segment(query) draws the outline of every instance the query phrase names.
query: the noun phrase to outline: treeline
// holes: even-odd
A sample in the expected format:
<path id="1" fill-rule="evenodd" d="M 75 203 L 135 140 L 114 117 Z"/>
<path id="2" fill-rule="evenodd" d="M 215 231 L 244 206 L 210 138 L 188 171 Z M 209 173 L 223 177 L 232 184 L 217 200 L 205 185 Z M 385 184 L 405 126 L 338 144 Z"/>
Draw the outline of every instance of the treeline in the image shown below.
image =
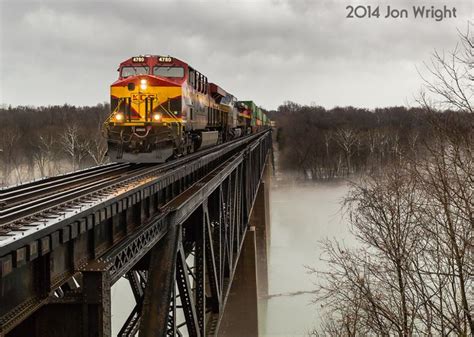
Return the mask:
<path id="1" fill-rule="evenodd" d="M 426 109 L 420 108 L 390 107 L 371 110 L 352 107 L 338 107 L 328 110 L 319 106 L 309 106 L 301 105 L 288 101 L 271 114 L 276 123 L 278 128 L 277 138 L 280 152 L 280 164 L 283 169 L 297 171 L 312 179 L 327 179 L 347 176 L 351 174 L 368 172 L 385 166 L 409 153 L 422 151 L 420 145 L 426 144 L 433 136 L 433 119 L 467 118 L 472 124 L 472 116 L 446 111 L 442 113 L 428 113 Z"/>
<path id="2" fill-rule="evenodd" d="M 71 105 L 39 107 L 24 106 L 0 108 L 0 182 L 2 186 L 26 181 L 45 176 L 51 176 L 93 165 L 101 164 L 106 161 L 106 143 L 100 132 L 102 124 L 110 110 L 109 104 L 99 104 L 95 106 L 76 107 Z"/>

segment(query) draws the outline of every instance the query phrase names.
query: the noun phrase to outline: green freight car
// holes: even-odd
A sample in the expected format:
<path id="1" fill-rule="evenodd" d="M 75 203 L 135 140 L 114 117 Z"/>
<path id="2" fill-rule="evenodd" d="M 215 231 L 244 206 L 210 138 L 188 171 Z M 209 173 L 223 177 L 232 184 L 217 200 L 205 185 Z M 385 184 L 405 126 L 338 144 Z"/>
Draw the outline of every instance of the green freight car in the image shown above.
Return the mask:
<path id="1" fill-rule="evenodd" d="M 246 113 L 251 116 L 250 125 L 253 129 L 259 129 L 263 127 L 264 126 L 268 126 L 269 124 L 269 120 L 265 113 L 265 110 L 264 110 L 256 105 L 253 101 L 240 101 L 236 103 L 242 106 L 245 106 L 246 110 Z"/>

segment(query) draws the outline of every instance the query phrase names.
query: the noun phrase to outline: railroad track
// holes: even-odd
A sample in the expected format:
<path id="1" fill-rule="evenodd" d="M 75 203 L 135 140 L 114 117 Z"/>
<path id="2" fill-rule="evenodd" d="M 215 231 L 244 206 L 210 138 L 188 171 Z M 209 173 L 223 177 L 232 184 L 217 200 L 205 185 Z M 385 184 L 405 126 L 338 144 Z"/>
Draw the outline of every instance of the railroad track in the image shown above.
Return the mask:
<path id="1" fill-rule="evenodd" d="M 20 204 L 39 197 L 40 196 L 64 191 L 72 188 L 75 186 L 89 182 L 112 173 L 124 170 L 131 166 L 131 164 L 123 163 L 114 163 L 112 164 L 98 166 L 75 172 L 31 182 L 7 188 L 0 190 L 0 210 Z"/>
<path id="2" fill-rule="evenodd" d="M 0 234 L 2 225 L 22 218 L 66 201 L 71 201 L 78 197 L 114 183 L 125 177 L 141 171 L 150 167 L 151 165 L 122 163 L 95 167 L 87 170 L 62 176 L 30 183 L 24 185 L 19 185 L 1 192 L 0 223 Z"/>
<path id="3" fill-rule="evenodd" d="M 11 187 L 0 191 L 0 236 L 8 235 L 13 231 L 20 231 L 25 228 L 58 216 L 78 207 L 82 203 L 92 200 L 97 196 L 110 194 L 114 191 L 139 181 L 159 174 L 185 164 L 198 158 L 233 145 L 244 145 L 261 134 L 256 134 L 232 141 L 179 158 L 163 164 L 142 164 L 116 163 L 92 168 L 78 172 Z"/>

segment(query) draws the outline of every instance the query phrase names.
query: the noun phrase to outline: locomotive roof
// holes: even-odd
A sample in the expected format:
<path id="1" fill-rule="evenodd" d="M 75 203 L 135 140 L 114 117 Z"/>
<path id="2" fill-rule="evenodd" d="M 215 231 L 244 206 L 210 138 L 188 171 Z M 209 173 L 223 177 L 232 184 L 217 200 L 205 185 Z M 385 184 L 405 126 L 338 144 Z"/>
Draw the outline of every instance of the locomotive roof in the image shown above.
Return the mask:
<path id="1" fill-rule="evenodd" d="M 133 56 L 127 59 L 120 63 L 121 66 L 125 65 L 148 64 L 171 64 L 176 65 L 187 66 L 187 63 L 177 58 L 173 57 L 169 55 L 165 56 L 161 55 L 152 55 L 146 54 L 148 55 L 143 55 Z"/>

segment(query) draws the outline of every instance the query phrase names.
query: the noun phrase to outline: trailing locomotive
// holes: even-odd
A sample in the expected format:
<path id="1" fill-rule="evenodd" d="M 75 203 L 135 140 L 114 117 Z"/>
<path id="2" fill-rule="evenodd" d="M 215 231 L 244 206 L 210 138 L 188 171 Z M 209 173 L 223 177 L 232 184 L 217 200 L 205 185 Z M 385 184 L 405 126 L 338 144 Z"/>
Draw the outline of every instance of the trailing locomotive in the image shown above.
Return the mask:
<path id="1" fill-rule="evenodd" d="M 167 56 L 146 55 L 133 57 L 121 63 L 119 67 L 119 79 L 111 85 L 111 113 L 104 125 L 104 133 L 108 142 L 108 154 L 112 161 L 121 162 L 164 162 L 171 158 L 180 156 L 236 138 L 269 127 L 270 122 L 263 110 L 256 106 L 253 101 L 239 101 L 232 95 L 214 83 L 209 83 L 207 77 L 183 61 Z"/>

